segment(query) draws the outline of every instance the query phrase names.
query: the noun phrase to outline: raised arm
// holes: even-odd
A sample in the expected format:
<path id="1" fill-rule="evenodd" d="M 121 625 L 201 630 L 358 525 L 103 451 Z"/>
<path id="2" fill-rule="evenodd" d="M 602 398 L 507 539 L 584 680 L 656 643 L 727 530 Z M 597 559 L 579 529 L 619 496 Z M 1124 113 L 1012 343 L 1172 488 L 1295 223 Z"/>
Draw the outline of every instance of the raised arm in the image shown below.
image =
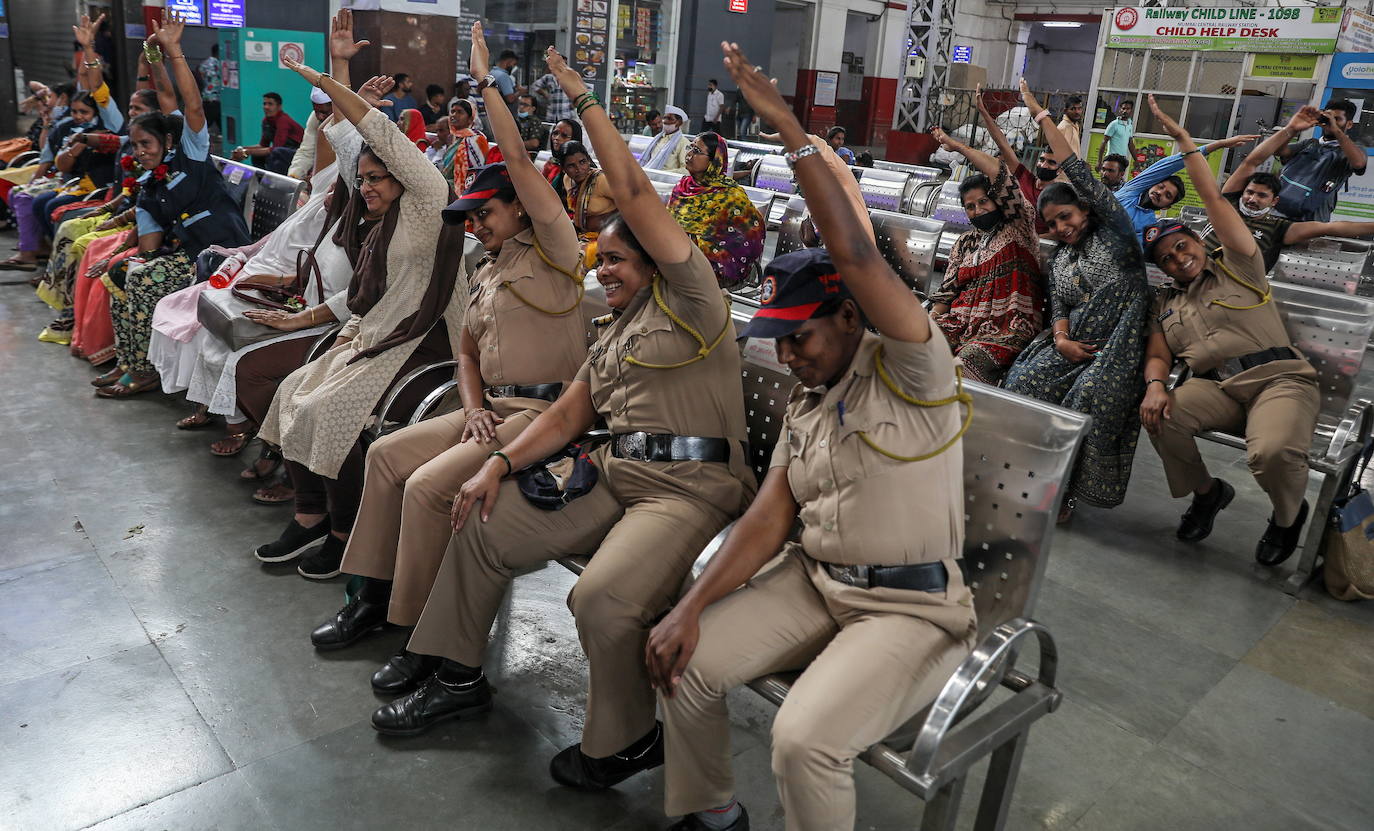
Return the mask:
<path id="1" fill-rule="evenodd" d="M 1023 102 L 1034 120 L 1040 123 L 1047 142 L 1051 151 L 1061 164 L 1077 154 L 1077 149 L 1071 146 L 1069 142 L 1053 121 L 1048 110 L 1041 106 L 1029 88 L 1023 77 L 1019 82 L 1019 87 Z"/>
<path id="2" fill-rule="evenodd" d="M 148 63 L 150 80 L 157 95 L 160 109 L 164 114 L 171 114 L 179 110 L 178 100 L 161 51 L 155 42 L 150 38 L 144 45 L 144 56 Z"/>
<path id="3" fill-rule="evenodd" d="M 330 62 L 330 74 L 333 79 L 343 86 L 351 89 L 350 60 L 371 43 L 367 40 L 355 41 L 351 13 L 350 9 L 340 9 L 331 22 L 331 31 L 329 36 Z M 337 109 L 326 123 L 332 123 L 338 120 L 340 116 Z"/>
<path id="4" fill-rule="evenodd" d="M 172 10 L 166 10 L 161 27 L 156 20 L 150 22 L 153 30 L 152 36 L 162 48 L 165 61 L 171 64 L 170 71 L 174 78 L 182 103 L 181 107 L 186 129 L 197 134 L 206 127 L 206 121 L 198 85 L 181 47 L 181 38 L 185 28 L 185 21 Z"/>
<path id="5" fill-rule="evenodd" d="M 1263 141 L 1248 153 L 1222 186 L 1222 193 L 1231 193 L 1243 190 L 1248 180 L 1258 169 L 1260 165 L 1274 154 L 1274 149 L 1270 146 L 1272 136 Z"/>
<path id="6" fill-rule="evenodd" d="M 1357 174 L 1363 172 L 1368 163 L 1368 155 L 1365 149 L 1354 142 L 1346 131 L 1336 126 L 1333 119 L 1323 126 L 1323 133 L 1334 137 L 1341 148 L 1349 167 Z"/>
<path id="7" fill-rule="evenodd" d="M 933 137 L 948 151 L 957 153 L 964 156 L 977 170 L 991 180 L 996 178 L 1002 164 L 998 159 L 982 151 L 960 142 L 947 134 L 941 128 L 937 127 L 931 130 Z"/>
<path id="8" fill-rule="evenodd" d="M 998 149 L 1000 157 L 1007 165 L 1010 170 L 1015 171 L 1020 162 L 1004 133 L 986 106 L 983 100 L 982 85 L 978 84 L 975 91 L 975 104 L 982 118 L 984 127 Z"/>
<path id="9" fill-rule="evenodd" d="M 532 221 L 540 223 L 552 222 L 567 214 L 561 201 L 550 183 L 535 166 L 528 153 L 516 153 L 505 154 L 506 168 L 523 206 Z M 491 129 L 499 146 L 510 148 L 522 146 L 519 129 L 509 108 L 505 106 L 499 91 L 495 85 L 487 85 L 481 91 Z M 485 78 L 490 72 L 489 53 L 481 22 L 475 22 L 471 29 L 471 51 L 469 71 L 477 77 Z"/>
<path id="10" fill-rule="evenodd" d="M 1293 222 L 1284 235 L 1283 245 L 1291 245 L 1322 236 L 1329 236 L 1349 238 L 1369 237 L 1374 234 L 1374 222 L 1337 221 L 1325 222 Z"/>
<path id="11" fill-rule="evenodd" d="M 584 108 L 580 116 L 591 145 L 596 148 L 599 164 L 609 185 L 617 208 L 627 225 L 653 261 L 666 264 L 683 263 L 690 257 L 694 244 L 671 214 L 665 209 L 661 199 L 602 106 L 598 104 Z M 550 46 L 546 54 L 550 70 L 570 99 L 575 103 L 588 91 L 579 73 L 569 68 L 563 56 Z M 489 105 L 488 116 L 492 115 Z"/>
<path id="12" fill-rule="evenodd" d="M 1285 162 L 1292 154 L 1293 142 L 1304 132 L 1313 128 L 1323 114 L 1314 107 L 1304 106 L 1294 113 L 1286 125 L 1266 139 L 1247 157 L 1246 161 L 1254 160 L 1256 166 L 1271 157 L 1276 157 Z"/>
<path id="13" fill-rule="evenodd" d="M 367 82 L 359 92 L 355 92 L 346 85 L 334 78 L 310 67 L 296 62 L 288 58 L 283 58 L 283 62 L 286 66 L 299 74 L 312 85 L 317 87 L 329 95 L 333 104 L 335 116 L 341 116 L 356 127 L 375 108 L 365 95 L 385 95 L 395 80 L 388 82 L 389 76 L 377 76 Z"/>
<path id="14" fill-rule="evenodd" d="M 81 57 L 82 61 L 78 79 L 84 89 L 94 92 L 105 84 L 99 58 L 94 48 L 94 39 L 100 25 L 107 17 L 102 13 L 93 22 L 88 15 L 83 14 L 78 24 L 72 27 L 74 38 L 81 48 L 82 53 Z"/>
<path id="15" fill-rule="evenodd" d="M 1117 190 L 1118 198 L 1123 204 L 1130 204 L 1132 200 L 1138 200 L 1142 194 L 1184 168 L 1185 160 L 1181 152 L 1158 160 Z M 1200 153 L 1206 156 L 1217 150 L 1238 146 L 1259 139 L 1257 134 L 1236 136 L 1211 142 L 1200 149 Z"/>
<path id="16" fill-rule="evenodd" d="M 924 343 L 930 338 L 930 320 L 920 301 L 906 286 L 887 263 L 851 208 L 839 179 L 817 152 L 813 151 L 795 161 L 795 175 L 806 196 L 807 207 L 834 263 L 871 323 L 885 336 L 902 341 Z M 778 128 L 785 148 L 793 153 L 812 147 L 803 128 L 773 83 L 747 59 L 737 44 L 723 42 L 724 63 L 742 94 L 757 114 Z"/>
<path id="17" fill-rule="evenodd" d="M 1248 256 L 1254 255 L 1259 251 L 1253 235 L 1232 203 L 1223 197 L 1210 167 L 1188 132 L 1159 108 L 1153 94 L 1148 99 L 1149 105 L 1164 132 L 1176 140 L 1184 159 L 1197 196 L 1202 201 L 1217 237 L 1223 246 Z"/>

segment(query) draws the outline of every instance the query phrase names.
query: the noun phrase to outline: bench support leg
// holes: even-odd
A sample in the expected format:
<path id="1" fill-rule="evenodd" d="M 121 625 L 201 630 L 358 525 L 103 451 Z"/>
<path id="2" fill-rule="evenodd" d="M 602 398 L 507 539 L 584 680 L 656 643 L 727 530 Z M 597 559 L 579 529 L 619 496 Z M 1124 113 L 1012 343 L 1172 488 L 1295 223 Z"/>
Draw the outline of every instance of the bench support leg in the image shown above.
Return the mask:
<path id="1" fill-rule="evenodd" d="M 940 787 L 933 798 L 927 802 L 922 816 L 921 831 L 954 831 L 958 816 L 958 811 L 966 780 L 966 773 Z"/>
<path id="2" fill-rule="evenodd" d="M 1345 477 L 1336 472 L 1324 474 L 1317 501 L 1309 515 L 1303 543 L 1296 569 L 1285 584 L 1285 592 L 1290 595 L 1297 595 L 1310 579 L 1315 568 L 1327 526 L 1327 519 L 1336 496 L 1336 490 Z"/>
<path id="3" fill-rule="evenodd" d="M 1001 831 L 1005 826 L 1013 792 L 1019 772 L 1027 737 L 1023 730 L 992 753 L 975 824 L 976 831 Z"/>

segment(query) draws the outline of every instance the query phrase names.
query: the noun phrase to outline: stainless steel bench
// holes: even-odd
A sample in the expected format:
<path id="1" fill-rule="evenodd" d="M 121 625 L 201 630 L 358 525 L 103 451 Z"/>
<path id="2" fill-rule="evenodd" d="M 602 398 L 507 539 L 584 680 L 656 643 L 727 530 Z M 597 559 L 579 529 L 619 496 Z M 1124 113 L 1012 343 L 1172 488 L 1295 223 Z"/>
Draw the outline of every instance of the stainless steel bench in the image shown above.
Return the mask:
<path id="1" fill-rule="evenodd" d="M 1350 295 L 1374 297 L 1374 262 L 1370 262 L 1374 244 L 1368 241 L 1330 237 L 1322 237 L 1308 241 L 1305 245 L 1288 248 L 1281 255 L 1272 272 L 1272 279 Z"/>
<path id="2" fill-rule="evenodd" d="M 258 240 L 268 235 L 296 210 L 301 196 L 306 186 L 305 182 L 214 155 L 213 161 L 220 173 L 228 191 L 242 210 L 252 239 Z"/>

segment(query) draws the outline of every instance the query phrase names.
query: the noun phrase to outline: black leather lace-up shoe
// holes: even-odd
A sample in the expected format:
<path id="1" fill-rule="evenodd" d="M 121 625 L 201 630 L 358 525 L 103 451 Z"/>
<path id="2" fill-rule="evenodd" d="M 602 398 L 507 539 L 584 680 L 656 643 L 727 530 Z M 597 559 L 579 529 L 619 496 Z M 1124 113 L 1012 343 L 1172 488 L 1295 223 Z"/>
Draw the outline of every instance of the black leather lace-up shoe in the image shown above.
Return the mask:
<path id="1" fill-rule="evenodd" d="M 1220 478 L 1214 478 L 1212 489 L 1205 495 L 1194 496 L 1192 503 L 1182 516 L 1177 532 L 1177 539 L 1190 542 L 1198 542 L 1210 535 L 1216 515 L 1231 503 L 1235 495 L 1235 489 Z"/>
<path id="2" fill-rule="evenodd" d="M 664 742 L 662 726 L 656 723 L 651 739 L 647 736 L 625 751 L 605 758 L 593 758 L 582 753 L 580 743 L 568 747 L 554 757 L 550 765 L 551 776 L 562 785 L 585 790 L 603 790 L 611 787 L 633 775 L 662 765 L 664 761 Z M 630 751 L 640 744 L 647 744 L 642 750 Z"/>
<path id="3" fill-rule="evenodd" d="M 388 660 L 371 678 L 371 685 L 376 693 L 384 695 L 401 695 L 417 689 L 422 683 L 436 672 L 442 662 L 442 657 L 423 655 L 402 649 Z"/>
<path id="4" fill-rule="evenodd" d="M 1276 566 L 1282 563 L 1293 554 L 1300 540 L 1302 531 L 1308 516 L 1309 504 L 1304 500 L 1297 516 L 1292 524 L 1286 528 L 1276 526 L 1271 515 L 1266 531 L 1258 543 L 1255 554 L 1257 562 L 1266 566 Z"/>
<path id="5" fill-rule="evenodd" d="M 411 736 L 421 734 L 440 722 L 476 715 L 490 711 L 492 704 L 492 691 L 485 677 L 480 675 L 472 681 L 454 683 L 442 681 L 437 673 L 423 682 L 415 691 L 376 710 L 372 717 L 372 726 L 379 732 L 390 735 Z"/>

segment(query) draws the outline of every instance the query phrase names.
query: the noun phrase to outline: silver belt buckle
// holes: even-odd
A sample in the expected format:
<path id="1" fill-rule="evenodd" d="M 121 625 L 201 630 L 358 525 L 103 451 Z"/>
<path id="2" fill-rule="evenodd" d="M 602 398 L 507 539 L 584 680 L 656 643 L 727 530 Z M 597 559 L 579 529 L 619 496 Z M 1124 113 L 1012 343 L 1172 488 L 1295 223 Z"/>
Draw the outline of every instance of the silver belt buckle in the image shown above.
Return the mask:
<path id="1" fill-rule="evenodd" d="M 832 578 L 847 585 L 863 588 L 870 588 L 870 567 L 866 565 L 835 565 L 827 564 L 827 569 Z"/>
<path id="2" fill-rule="evenodd" d="M 505 398 L 510 397 L 511 386 L 507 385 L 501 386 L 490 386 L 486 388 L 486 393 L 489 398 Z"/>
<path id="3" fill-rule="evenodd" d="M 647 461 L 647 434 L 643 432 L 635 432 L 621 435 L 617 437 L 617 449 L 622 457 L 633 460 Z"/>

